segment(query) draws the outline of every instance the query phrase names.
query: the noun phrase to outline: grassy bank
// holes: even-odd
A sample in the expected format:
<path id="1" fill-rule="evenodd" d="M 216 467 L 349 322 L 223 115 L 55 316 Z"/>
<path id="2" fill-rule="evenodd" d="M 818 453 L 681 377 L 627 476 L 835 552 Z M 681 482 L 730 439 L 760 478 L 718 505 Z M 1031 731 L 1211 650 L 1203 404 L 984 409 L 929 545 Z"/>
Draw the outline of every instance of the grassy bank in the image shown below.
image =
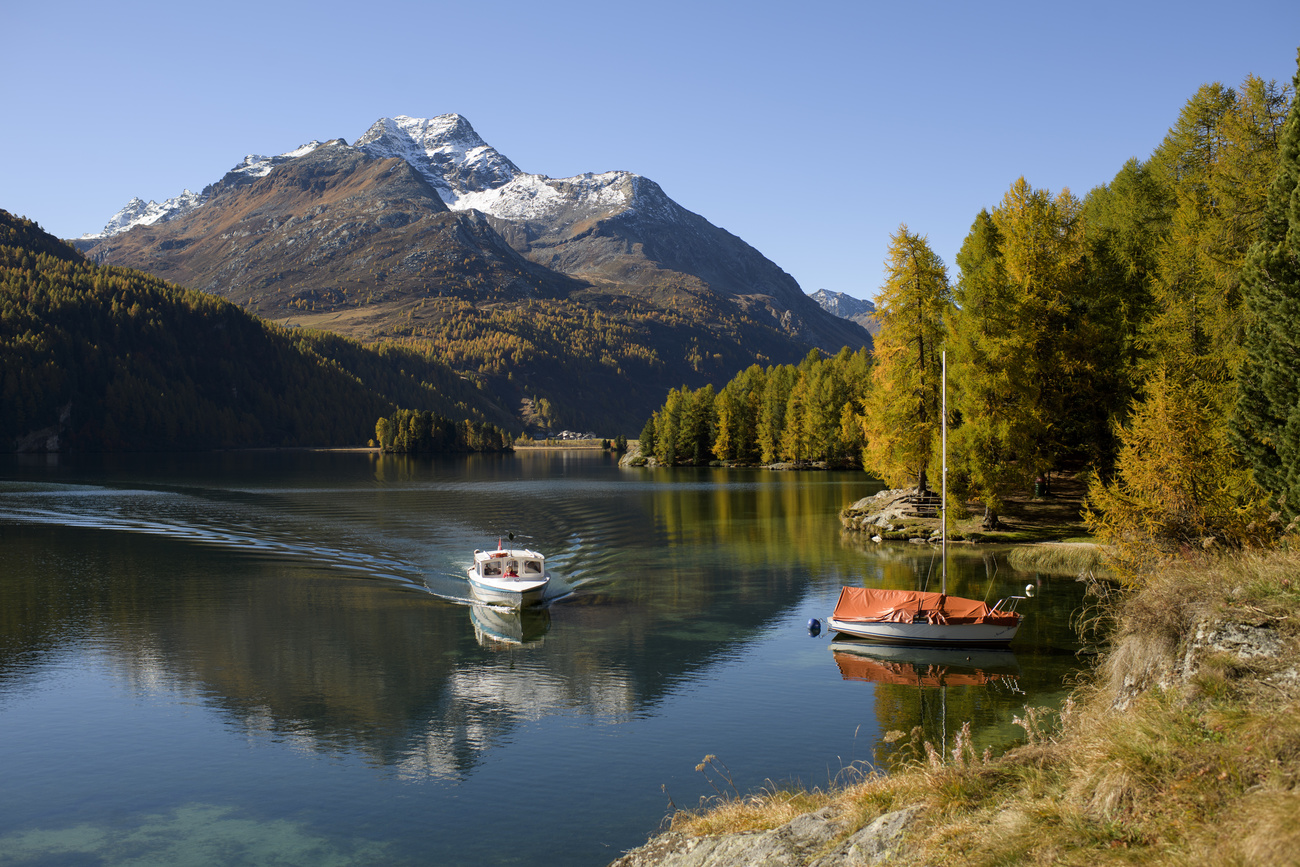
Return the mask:
<path id="1" fill-rule="evenodd" d="M 1263 865 L 1300 863 L 1300 617 L 1300 553 L 1239 556 L 1169 568 L 1138 591 L 1110 596 L 1095 627 L 1107 630 L 1110 649 L 1059 715 L 1028 708 L 1020 722 L 1026 733 L 1024 745 L 998 757 L 976 755 L 965 738 L 943 756 L 920 742 L 888 774 L 870 773 L 831 791 L 769 794 L 732 800 L 703 811 L 681 811 L 672 818 L 672 829 L 695 836 L 778 827 L 797 815 L 833 802 L 856 818 L 845 837 L 883 813 L 920 803 L 925 807 L 894 864 L 1088 864 Z"/>
<path id="2" fill-rule="evenodd" d="M 1079 577 L 1099 577 L 1107 574 L 1099 546 L 1086 542 L 1045 543 L 1015 547 L 1008 555 L 1008 564 L 1017 571 Z"/>
<path id="3" fill-rule="evenodd" d="M 538 450 L 606 450 L 609 440 L 595 439 L 542 439 L 527 441 L 516 441 L 514 445 L 515 451 Z"/>

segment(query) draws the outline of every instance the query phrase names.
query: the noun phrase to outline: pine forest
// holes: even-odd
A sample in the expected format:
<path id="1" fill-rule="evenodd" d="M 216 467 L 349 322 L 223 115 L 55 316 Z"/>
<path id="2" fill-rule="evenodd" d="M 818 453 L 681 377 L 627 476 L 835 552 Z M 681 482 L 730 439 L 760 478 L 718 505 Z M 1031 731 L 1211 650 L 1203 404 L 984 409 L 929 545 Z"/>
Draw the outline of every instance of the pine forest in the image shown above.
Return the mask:
<path id="1" fill-rule="evenodd" d="M 478 388 L 426 351 L 388 344 L 368 348 L 338 335 L 272 325 L 211 294 L 177 288 L 142 272 L 94 265 L 31 222 L 0 211 L 0 391 L 6 411 L 0 417 L 0 440 L 21 450 L 140 451 L 230 448 L 365 445 L 376 433 L 376 419 L 394 414 L 399 407 L 417 407 L 456 419 L 463 430 L 510 425 L 510 415 L 484 398 Z M 449 450 L 464 450 L 485 438 L 461 436 Z M 499 433 L 489 447 L 499 449 Z"/>
<path id="2" fill-rule="evenodd" d="M 958 495 L 984 504 L 984 526 L 995 527 L 1003 498 L 1045 482 L 1067 465 L 1091 470 L 1087 518 L 1092 531 L 1119 551 L 1120 573 L 1133 574 L 1148 560 L 1185 547 L 1240 546 L 1270 541 L 1300 510 L 1300 104 L 1295 99 L 1300 72 L 1289 86 L 1249 76 L 1238 86 L 1204 85 L 1187 101 L 1164 139 L 1145 160 L 1132 159 L 1085 196 L 1033 187 L 1026 178 L 1015 179 L 1001 200 L 975 216 L 951 273 L 922 236 L 903 225 L 891 237 L 884 283 L 875 302 L 881 323 L 874 354 L 811 355 L 798 366 L 750 367 L 721 388 L 676 389 L 643 428 L 642 454 L 664 464 L 822 462 L 860 465 L 892 486 L 928 488 L 939 467 L 941 354 L 947 354 L 950 484 Z"/>

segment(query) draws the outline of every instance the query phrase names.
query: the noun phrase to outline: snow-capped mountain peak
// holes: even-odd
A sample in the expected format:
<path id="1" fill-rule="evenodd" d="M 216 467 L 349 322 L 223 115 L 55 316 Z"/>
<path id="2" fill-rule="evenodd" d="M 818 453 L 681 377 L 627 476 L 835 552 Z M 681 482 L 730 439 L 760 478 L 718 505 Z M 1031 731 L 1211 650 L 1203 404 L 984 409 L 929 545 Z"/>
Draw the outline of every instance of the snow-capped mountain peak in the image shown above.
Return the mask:
<path id="1" fill-rule="evenodd" d="M 84 234 L 81 239 L 90 240 L 109 237 L 139 225 L 149 225 L 167 221 L 202 206 L 208 199 L 208 190 L 198 193 L 185 189 L 181 195 L 168 199 L 160 204 L 153 201 L 146 202 L 135 196 L 107 222 L 103 229 L 98 232 Z M 255 154 L 246 155 L 242 161 L 229 171 L 223 180 L 237 182 L 241 180 L 250 181 L 267 175 L 277 166 L 312 152 L 323 144 L 319 140 L 314 140 L 286 153 L 271 157 Z"/>
<path id="2" fill-rule="evenodd" d="M 88 233 L 82 236 L 83 240 L 107 237 L 137 225 L 150 225 L 190 211 L 202 205 L 206 198 L 201 194 L 185 189 L 180 195 L 166 200 L 160 204 L 152 200 L 146 203 L 138 197 L 134 197 L 108 221 L 104 228 L 98 233 Z"/>
<path id="3" fill-rule="evenodd" d="M 520 170 L 507 158 L 483 141 L 466 119 L 456 113 L 425 119 L 401 115 L 376 121 L 353 145 L 376 157 L 404 159 L 426 177 L 450 208 L 464 209 L 459 200 L 466 194 L 502 187 L 520 174 Z"/>
<path id="4" fill-rule="evenodd" d="M 259 178 L 269 174 L 272 169 L 285 162 L 305 155 L 320 147 L 322 143 L 318 140 L 313 140 L 291 151 L 272 157 L 253 154 L 247 155 L 242 162 L 233 168 L 228 174 L 240 175 L 252 178 Z"/>
<path id="5" fill-rule="evenodd" d="M 555 221 L 563 225 L 602 215 L 631 211 L 663 217 L 680 209 L 653 182 L 631 172 L 615 171 L 557 179 L 524 172 L 480 137 L 466 118 L 454 113 L 424 119 L 401 115 L 379 119 L 350 146 L 375 158 L 401 158 L 423 175 L 451 210 L 475 209 L 499 219 L 515 221 Z M 108 237 L 135 226 L 156 223 L 204 204 L 207 190 L 202 194 L 187 193 L 161 204 L 133 199 L 99 232 L 85 235 L 87 239 Z M 324 142 L 316 140 L 274 157 L 251 153 L 225 175 L 221 182 L 240 185 L 265 176 L 280 165 L 310 153 L 325 145 L 350 147 L 341 139 Z"/>

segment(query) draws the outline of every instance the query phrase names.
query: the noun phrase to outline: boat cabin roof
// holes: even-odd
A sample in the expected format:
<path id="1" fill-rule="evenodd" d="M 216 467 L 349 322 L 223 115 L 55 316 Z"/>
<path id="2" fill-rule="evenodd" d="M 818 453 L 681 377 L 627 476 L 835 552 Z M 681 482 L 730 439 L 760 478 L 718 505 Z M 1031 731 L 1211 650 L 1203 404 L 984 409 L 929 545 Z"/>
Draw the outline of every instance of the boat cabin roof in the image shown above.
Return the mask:
<path id="1" fill-rule="evenodd" d="M 495 559 L 544 560 L 545 555 L 528 549 L 495 549 L 486 551 L 480 550 L 475 550 L 474 555 L 476 561 L 486 561 Z"/>

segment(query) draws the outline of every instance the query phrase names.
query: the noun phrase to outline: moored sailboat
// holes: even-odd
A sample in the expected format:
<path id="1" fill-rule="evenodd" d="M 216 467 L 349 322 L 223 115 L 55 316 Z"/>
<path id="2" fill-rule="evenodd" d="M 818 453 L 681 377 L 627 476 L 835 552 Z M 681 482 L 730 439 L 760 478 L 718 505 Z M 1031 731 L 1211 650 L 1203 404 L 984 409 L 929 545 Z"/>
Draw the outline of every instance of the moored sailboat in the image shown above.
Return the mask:
<path id="1" fill-rule="evenodd" d="M 946 351 L 943 360 L 942 459 L 941 537 L 942 543 L 942 583 L 940 592 L 844 587 L 828 622 L 829 629 L 847 636 L 889 644 L 1004 647 L 1014 638 L 1023 618 L 1016 608 L 1022 596 L 1012 596 L 998 600 L 992 607 L 982 601 L 947 595 L 947 460 Z"/>

